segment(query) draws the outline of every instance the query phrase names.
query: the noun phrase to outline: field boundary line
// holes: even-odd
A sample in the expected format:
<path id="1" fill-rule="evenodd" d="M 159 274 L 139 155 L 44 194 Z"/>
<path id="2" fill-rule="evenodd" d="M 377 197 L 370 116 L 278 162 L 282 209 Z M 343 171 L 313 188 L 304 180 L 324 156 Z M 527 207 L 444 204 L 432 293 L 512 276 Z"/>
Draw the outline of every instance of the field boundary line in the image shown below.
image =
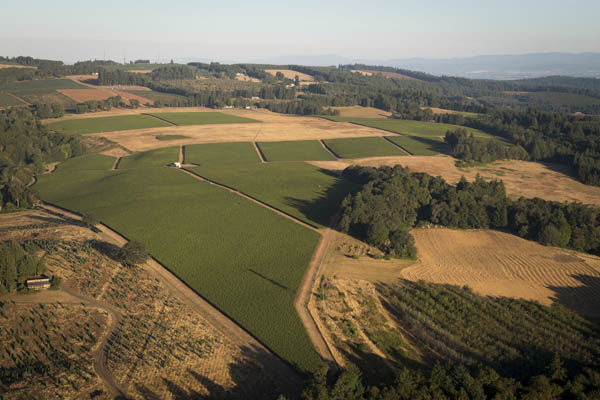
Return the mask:
<path id="1" fill-rule="evenodd" d="M 324 149 L 337 159 L 344 159 L 341 157 L 336 153 L 325 143 L 323 139 L 319 139 L 320 144 L 322 145 Z"/>
<path id="2" fill-rule="evenodd" d="M 255 141 L 252 142 L 257 154 L 260 159 L 261 163 L 264 163 L 268 161 L 264 155 L 257 142 Z"/>
<path id="3" fill-rule="evenodd" d="M 112 167 L 112 170 L 117 170 L 117 169 L 122 157 L 117 157 L 115 160 L 115 161 Z"/>
<path id="4" fill-rule="evenodd" d="M 17 96 L 12 93 L 8 92 L 2 92 L 24 103 L 24 104 L 20 106 L 31 106 L 32 104 Z"/>
<path id="5" fill-rule="evenodd" d="M 209 184 L 214 185 L 244 198 L 270 210 L 306 228 L 314 231 L 320 233 L 320 228 L 286 212 L 270 205 L 252 196 L 233 187 L 214 181 L 184 167 L 179 170 L 192 176 L 197 179 Z"/>
<path id="6" fill-rule="evenodd" d="M 179 126 L 178 124 L 174 123 L 163 118 L 162 118 L 150 113 L 142 113 L 139 115 L 146 115 L 154 118 L 167 123 L 172 126 Z"/>
<path id="7" fill-rule="evenodd" d="M 185 168 L 181 168 L 182 172 L 189 174 L 203 182 L 215 185 L 221 188 L 253 202 L 277 214 L 293 221 L 320 234 L 320 239 L 316 246 L 299 287 L 294 300 L 294 306 L 315 349 L 324 361 L 332 361 L 340 365 L 323 333 L 309 308 L 309 304 L 318 273 L 329 244 L 328 228 L 319 229 L 287 213 L 229 186 L 215 182 L 196 173 Z"/>
<path id="8" fill-rule="evenodd" d="M 410 156 L 411 156 L 415 155 L 413 154 L 398 144 L 394 142 L 387 137 L 386 136 L 382 136 L 382 138 L 394 146 L 400 149 L 406 153 Z"/>
<path id="9" fill-rule="evenodd" d="M 246 347 L 256 352 L 258 362 L 273 376 L 280 378 L 288 387 L 290 397 L 294 393 L 298 393 L 302 386 L 302 382 L 299 375 L 290 363 L 279 356 L 250 332 L 243 327 L 214 304 L 188 285 L 167 267 L 150 255 L 147 262 L 141 266 L 147 271 L 158 277 L 168 290 L 193 309 L 210 325 L 233 343 L 241 348 Z M 124 245 L 129 239 L 105 224 L 99 223 L 96 227 L 103 233 L 106 239 L 120 246 Z M 51 212 L 57 213 L 77 221 L 81 220 L 81 216 L 77 213 L 53 204 L 41 201 L 41 207 Z"/>

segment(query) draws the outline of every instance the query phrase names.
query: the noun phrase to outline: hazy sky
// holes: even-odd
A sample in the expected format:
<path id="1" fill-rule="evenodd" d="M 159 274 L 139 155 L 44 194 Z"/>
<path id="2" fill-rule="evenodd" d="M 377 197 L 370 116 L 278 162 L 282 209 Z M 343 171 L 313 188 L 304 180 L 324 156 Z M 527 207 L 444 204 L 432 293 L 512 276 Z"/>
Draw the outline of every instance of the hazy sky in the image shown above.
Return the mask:
<path id="1" fill-rule="evenodd" d="M 0 17 L 0 55 L 25 55 L 69 61 L 106 57 L 117 60 L 140 58 L 192 58 L 228 61 L 249 61 L 277 56 L 331 54 L 357 59 L 384 59 L 422 57 L 433 58 L 459 57 L 488 54 L 519 54 L 531 52 L 564 51 L 571 52 L 600 51 L 600 0 L 549 0 L 409 1 L 333 1 L 329 0 L 279 1 L 185 1 L 173 0 L 33 1 L 3 2 Z"/>

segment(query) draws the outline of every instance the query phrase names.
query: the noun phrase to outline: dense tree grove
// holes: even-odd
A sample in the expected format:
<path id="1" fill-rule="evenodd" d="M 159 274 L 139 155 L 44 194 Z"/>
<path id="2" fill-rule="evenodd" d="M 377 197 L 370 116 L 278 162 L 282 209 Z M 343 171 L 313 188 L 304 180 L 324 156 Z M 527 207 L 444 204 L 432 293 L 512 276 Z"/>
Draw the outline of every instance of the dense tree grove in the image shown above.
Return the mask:
<path id="1" fill-rule="evenodd" d="M 17 242 L 12 241 L 0 243 L 0 294 L 14 291 L 18 289 L 23 289 L 27 279 L 41 275 L 45 272 L 45 265 L 43 260 L 32 254 L 32 249 L 24 249 L 22 245 Z"/>
<path id="2" fill-rule="evenodd" d="M 455 131 L 448 131 L 445 136 L 444 140 L 449 146 L 451 155 L 468 163 L 471 162 L 488 163 L 496 160 L 505 159 L 527 160 L 529 156 L 526 150 L 518 145 L 514 145 L 508 146 L 496 140 L 483 139 L 474 137 L 472 133 L 470 135 L 465 128 L 460 128 Z"/>
<path id="3" fill-rule="evenodd" d="M 27 108 L 14 108 L 13 110 L 0 110 L 0 211 L 12 210 L 16 208 L 29 207 L 36 198 L 35 193 L 28 187 L 34 176 L 44 170 L 44 163 L 63 160 L 84 153 L 77 136 L 68 136 L 50 131 L 40 123 Z"/>
<path id="4" fill-rule="evenodd" d="M 600 185 L 600 120 L 596 117 L 584 117 L 558 113 L 543 112 L 532 109 L 525 111 L 519 111 L 503 110 L 494 112 L 479 118 L 468 119 L 466 125 L 478 128 L 503 137 L 513 143 L 526 149 L 531 160 L 556 162 L 569 165 L 580 180 L 587 184 Z"/>
<path id="5" fill-rule="evenodd" d="M 478 176 L 474 182 L 468 182 L 464 178 L 455 186 L 450 185 L 441 178 L 422 173 L 413 173 L 401 166 L 379 168 L 352 166 L 344 169 L 343 176 L 364 186 L 359 192 L 346 198 L 342 204 L 341 230 L 360 238 L 390 255 L 398 257 L 413 257 L 416 253 L 407 230 L 415 226 L 429 223 L 456 228 L 483 228 L 506 229 L 519 236 L 548 245 L 571 248 L 600 255 L 600 209 L 576 203 L 560 203 L 537 199 L 510 200 L 506 195 L 503 183 L 499 181 L 486 182 Z"/>

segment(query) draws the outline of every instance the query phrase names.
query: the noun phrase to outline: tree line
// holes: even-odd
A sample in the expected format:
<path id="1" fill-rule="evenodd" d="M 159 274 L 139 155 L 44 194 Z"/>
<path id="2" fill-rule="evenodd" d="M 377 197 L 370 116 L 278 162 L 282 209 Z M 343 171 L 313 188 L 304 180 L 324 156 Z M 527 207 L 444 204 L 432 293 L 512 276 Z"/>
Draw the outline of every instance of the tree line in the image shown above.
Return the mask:
<path id="1" fill-rule="evenodd" d="M 0 211 L 10 211 L 31 206 L 38 196 L 29 186 L 35 175 L 44 171 L 45 163 L 64 160 L 68 158 L 83 154 L 83 148 L 77 136 L 70 136 L 48 130 L 27 108 L 15 108 L 7 110 L 0 110 Z"/>
<path id="2" fill-rule="evenodd" d="M 477 128 L 502 137 L 514 144 L 522 147 L 527 151 L 531 160 L 554 162 L 569 165 L 578 179 L 587 184 L 600 185 L 600 118 L 591 116 L 579 116 L 560 113 L 545 112 L 533 109 L 529 109 L 525 111 L 503 110 L 496 110 L 484 116 L 466 119 L 465 125 L 470 127 Z"/>
<path id="3" fill-rule="evenodd" d="M 23 245 L 14 241 L 0 243 L 0 294 L 11 292 L 24 289 L 26 280 L 43 274 L 46 270 L 45 264 L 42 259 L 35 256 L 32 249 L 24 249 Z"/>
<path id="4" fill-rule="evenodd" d="M 529 159 L 529 155 L 525 149 L 518 145 L 506 145 L 497 140 L 485 138 L 478 138 L 474 137 L 473 132 L 469 134 L 465 128 L 459 128 L 454 131 L 447 131 L 444 140 L 449 146 L 450 150 L 450 155 L 467 163 L 487 163 L 498 160 L 506 159 L 525 160 Z"/>
<path id="5" fill-rule="evenodd" d="M 363 240 L 393 257 L 416 257 L 414 239 L 407 231 L 413 227 L 432 224 L 455 228 L 487 228 L 507 230 L 516 235 L 546 245 L 564 247 L 600 255 L 600 209 L 578 203 L 558 203 L 537 198 L 512 200 L 507 197 L 503 183 L 499 181 L 486 182 L 478 176 L 473 182 L 469 182 L 463 177 L 456 186 L 449 185 L 442 177 L 433 177 L 424 173 L 412 173 L 402 166 L 374 168 L 370 167 L 350 166 L 343 171 L 344 177 L 363 186 L 360 191 L 347 197 L 342 204 L 342 215 L 339 226 L 341 230 Z"/>

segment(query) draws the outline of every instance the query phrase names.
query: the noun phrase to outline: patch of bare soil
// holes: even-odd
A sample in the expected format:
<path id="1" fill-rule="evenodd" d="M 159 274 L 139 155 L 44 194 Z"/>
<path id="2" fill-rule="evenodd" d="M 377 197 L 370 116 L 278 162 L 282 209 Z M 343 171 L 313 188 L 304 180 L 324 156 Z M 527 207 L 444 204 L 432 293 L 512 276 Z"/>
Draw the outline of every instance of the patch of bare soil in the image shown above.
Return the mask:
<path id="1" fill-rule="evenodd" d="M 79 103 L 81 103 L 92 100 L 102 101 L 111 97 L 120 96 L 127 104 L 132 100 L 138 100 L 141 105 L 149 103 L 153 105 L 153 101 L 126 91 L 110 89 L 91 88 L 89 89 L 60 89 L 56 91 L 61 93 Z"/>
<path id="2" fill-rule="evenodd" d="M 331 231 L 331 241 L 327 253 L 323 262 L 323 274 L 328 278 L 337 277 L 347 279 L 363 280 L 373 282 L 379 282 L 392 283 L 397 280 L 403 270 L 414 263 L 412 260 L 384 259 L 381 251 L 363 242 L 348 235 L 335 231 Z"/>
<path id="3" fill-rule="evenodd" d="M 374 284 L 363 280 L 349 279 L 336 276 L 330 276 L 321 280 L 315 302 L 319 317 L 324 328 L 332 339 L 335 350 L 346 362 L 351 362 L 361 366 L 363 371 L 366 371 L 367 379 L 372 378 L 379 379 L 397 374 L 401 368 L 407 366 L 407 362 L 418 363 L 421 358 L 420 352 L 414 347 L 393 318 L 384 308 Z"/>
<path id="4" fill-rule="evenodd" d="M 129 398 L 180 398 L 182 393 L 192 397 L 236 396 L 240 398 L 251 397 L 264 390 L 278 392 L 272 380 L 255 361 L 256 354 L 253 350 L 233 343 L 210 325 L 203 316 L 171 293 L 163 282 L 142 267 L 126 267 L 114 260 L 119 247 L 105 241 L 104 236 L 79 226 L 77 222 L 50 212 L 36 210 L 10 214 L 0 215 L 0 232 L 3 240 L 28 240 L 35 237 L 38 246 L 42 247 L 49 275 L 61 277 L 63 287 L 84 299 L 90 299 L 90 304 L 104 304 L 122 315 L 102 354 L 107 370 Z M 92 393 L 106 399 L 109 391 L 94 374 L 94 346 L 92 338 L 98 339 L 105 334 L 106 322 L 99 319 L 107 316 L 79 302 L 69 303 L 67 298 L 61 302 L 45 306 L 54 313 L 37 320 L 35 328 L 30 329 L 21 321 L 29 321 L 31 313 L 41 313 L 39 304 L 17 313 L 11 311 L 10 316 L 21 322 L 23 331 L 19 331 L 18 347 L 10 347 L 19 357 L 0 358 L 0 364 L 10 361 L 25 363 L 25 355 L 52 348 L 39 343 L 53 340 L 52 329 L 59 327 L 58 344 L 71 347 L 71 353 L 76 354 L 80 369 L 67 370 L 50 380 L 34 374 L 27 377 L 25 384 L 15 386 L 15 397 L 28 397 L 43 389 L 50 397 L 75 398 Z M 32 296 L 23 294 L 13 295 L 14 300 L 24 299 L 35 300 Z M 0 335 L 16 333 L 3 328 Z M 57 310 L 66 315 L 60 320 Z M 76 346 L 84 346 L 81 351 L 76 350 Z"/>
<path id="5" fill-rule="evenodd" d="M 284 76 L 284 77 L 289 79 L 293 79 L 297 76 L 299 77 L 300 81 L 308 81 L 312 82 L 314 81 L 314 77 L 310 75 L 293 70 L 277 69 L 266 69 L 265 72 L 270 74 L 274 76 L 278 73 L 276 72 L 281 72 Z"/>
<path id="6" fill-rule="evenodd" d="M 0 64 L 0 69 L 13 68 L 24 68 L 37 69 L 37 67 L 33 66 L 18 65 L 8 64 Z"/>
<path id="7" fill-rule="evenodd" d="M 549 304 L 556 300 L 567 305 L 584 315 L 595 317 L 600 316 L 600 258 L 583 253 L 544 246 L 506 233 L 489 230 L 455 230 L 443 228 L 432 228 L 428 229 L 415 229 L 411 232 L 415 238 L 418 251 L 418 262 L 401 271 L 400 276 L 408 280 L 417 281 L 421 279 L 430 282 L 466 285 L 483 295 L 503 296 L 536 300 L 544 304 Z M 578 296 L 578 289 L 584 287 L 589 296 Z"/>
<path id="8" fill-rule="evenodd" d="M 388 78 L 405 79 L 410 80 L 418 80 L 418 79 L 402 74 L 394 72 L 383 71 L 367 70 L 352 70 L 352 72 L 361 74 L 367 76 L 380 75 L 385 77 Z"/>

